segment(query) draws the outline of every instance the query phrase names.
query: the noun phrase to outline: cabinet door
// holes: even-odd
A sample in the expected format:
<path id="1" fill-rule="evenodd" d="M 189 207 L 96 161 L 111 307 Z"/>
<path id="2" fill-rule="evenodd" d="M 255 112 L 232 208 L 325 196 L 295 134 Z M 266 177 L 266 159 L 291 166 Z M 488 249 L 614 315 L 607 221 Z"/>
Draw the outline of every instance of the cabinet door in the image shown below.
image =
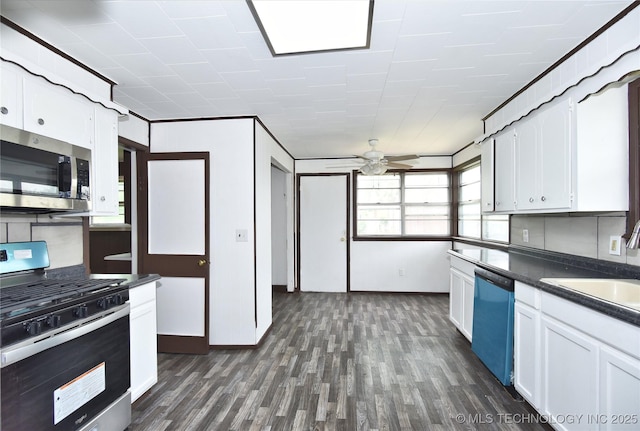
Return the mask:
<path id="1" fill-rule="evenodd" d="M 130 311 L 131 381 L 132 403 L 157 382 L 157 335 L 156 312 L 156 282 L 132 288 L 130 292 L 131 312 Z"/>
<path id="2" fill-rule="evenodd" d="M 514 310 L 514 385 L 516 390 L 535 408 L 540 408 L 540 379 L 541 367 L 540 344 L 540 312 L 533 308 L 516 301 Z"/>
<path id="3" fill-rule="evenodd" d="M 494 143 L 495 167 L 495 181 L 494 185 L 495 193 L 495 212 L 506 212 L 513 211 L 515 207 L 515 199 L 514 188 L 515 172 L 514 165 L 515 161 L 514 156 L 514 134 L 513 130 L 508 130 L 496 136 Z"/>
<path id="4" fill-rule="evenodd" d="M 450 268 L 450 291 L 449 318 L 459 330 L 462 328 L 463 298 L 463 274 L 454 268 Z"/>
<path id="5" fill-rule="evenodd" d="M 483 212 L 490 212 L 494 211 L 494 139 L 488 139 L 482 142 L 481 147 L 481 208 Z"/>
<path id="6" fill-rule="evenodd" d="M 22 99 L 22 77 L 15 71 L 3 65 L 0 74 L 0 123 L 17 128 L 23 128 Z"/>
<path id="7" fill-rule="evenodd" d="M 600 353 L 600 407 L 598 419 L 603 430 L 636 430 L 640 428 L 640 360 L 629 356 L 607 347 L 602 347 Z"/>
<path id="8" fill-rule="evenodd" d="M 539 174 L 538 189 L 534 198 L 538 209 L 558 209 L 571 207 L 571 195 L 572 189 L 571 172 L 571 158 L 573 130 L 573 111 L 571 98 L 554 105 L 542 112 L 538 117 L 540 134 L 539 145 L 539 156 L 538 161 L 540 165 L 537 170 Z"/>
<path id="9" fill-rule="evenodd" d="M 473 325 L 474 294 L 474 280 L 475 279 L 463 274 L 462 279 L 463 290 L 462 295 L 462 326 L 461 331 L 469 341 L 472 341 Z"/>
<path id="10" fill-rule="evenodd" d="M 590 338 L 573 328 L 551 319 L 543 316 L 541 320 L 542 330 L 542 385 L 543 389 L 542 400 L 542 413 L 556 417 L 560 415 L 581 415 L 585 418 L 598 410 L 597 399 L 598 357 L 597 344 Z M 561 430 L 589 430 L 596 429 L 596 424 L 592 423 L 578 422 L 571 423 L 567 422 L 555 424 Z"/>
<path id="11" fill-rule="evenodd" d="M 93 149 L 94 129 L 94 108 L 93 103 L 81 96 L 72 93 L 66 89 L 49 84 L 35 77 L 30 77 L 24 79 L 24 129 L 36 133 L 86 148 Z"/>
<path id="12" fill-rule="evenodd" d="M 95 147 L 92 153 L 92 213 L 98 215 L 117 215 L 119 206 L 118 185 L 118 144 L 117 113 L 111 110 L 96 108 L 96 130 Z"/>
<path id="13" fill-rule="evenodd" d="M 539 155 L 538 146 L 540 138 L 540 132 L 538 128 L 538 123 L 535 117 L 521 120 L 516 127 L 516 142 L 515 146 L 516 174 L 516 188 L 515 193 L 517 210 L 527 210 L 537 208 L 539 204 L 539 194 L 537 185 L 539 176 Z"/>

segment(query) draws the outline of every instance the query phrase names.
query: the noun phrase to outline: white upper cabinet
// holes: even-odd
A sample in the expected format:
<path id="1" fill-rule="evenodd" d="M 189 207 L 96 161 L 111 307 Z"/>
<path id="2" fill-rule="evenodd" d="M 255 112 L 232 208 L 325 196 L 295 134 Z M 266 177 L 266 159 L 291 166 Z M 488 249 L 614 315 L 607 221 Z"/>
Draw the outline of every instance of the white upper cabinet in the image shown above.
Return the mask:
<path id="1" fill-rule="evenodd" d="M 571 99 L 567 99 L 561 102 L 542 109 L 537 115 L 521 120 L 516 126 L 516 210 L 538 210 L 567 209 L 571 208 L 571 163 L 572 113 L 573 109 Z"/>
<path id="2" fill-rule="evenodd" d="M 95 145 L 92 154 L 92 179 L 93 183 L 92 190 L 92 214 L 99 215 L 117 215 L 119 203 L 118 188 L 118 116 L 115 111 L 104 109 L 96 106 L 95 113 L 96 122 L 95 133 Z"/>
<path id="3" fill-rule="evenodd" d="M 513 129 L 507 129 L 496 136 L 494 144 L 495 158 L 494 157 L 495 181 L 494 186 L 495 190 L 494 195 L 495 207 L 495 211 L 500 212 L 512 212 L 515 208 L 515 161 L 514 157 L 515 153 L 515 135 Z"/>
<path id="4" fill-rule="evenodd" d="M 17 128 L 21 128 L 23 123 L 22 100 L 22 77 L 13 68 L 3 67 L 0 76 L 0 123 Z"/>
<path id="5" fill-rule="evenodd" d="M 577 122 L 576 126 L 577 148 L 575 158 L 577 169 L 575 180 L 577 184 L 575 194 L 576 207 L 581 211 L 589 211 L 610 210 L 627 211 L 629 199 L 628 168 L 629 134 L 628 115 L 628 85 L 613 87 L 591 96 L 577 104 L 576 112 Z"/>
<path id="6" fill-rule="evenodd" d="M 36 77 L 30 77 L 24 80 L 24 130 L 40 134 L 86 148 L 92 149 L 94 136 L 94 104 L 82 96 L 75 94 L 64 88 L 52 85 Z"/>
<path id="7" fill-rule="evenodd" d="M 577 104 L 569 96 L 553 101 L 513 124 L 495 136 L 495 153 L 494 162 L 495 178 L 494 211 L 508 213 L 530 213 L 624 211 L 628 210 L 628 113 L 627 86 L 606 90 Z"/>
<path id="8" fill-rule="evenodd" d="M 487 212 L 494 211 L 495 207 L 494 200 L 494 138 L 484 140 L 481 144 L 481 207 L 483 212 Z"/>

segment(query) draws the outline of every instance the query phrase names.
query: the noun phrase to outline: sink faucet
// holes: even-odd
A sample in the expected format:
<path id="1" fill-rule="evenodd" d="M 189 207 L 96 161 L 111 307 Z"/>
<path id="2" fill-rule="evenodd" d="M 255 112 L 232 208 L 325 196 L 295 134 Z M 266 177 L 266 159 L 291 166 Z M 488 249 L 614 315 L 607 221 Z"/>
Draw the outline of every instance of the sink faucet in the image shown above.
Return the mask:
<path id="1" fill-rule="evenodd" d="M 638 221 L 635 225 L 631 235 L 627 243 L 626 247 L 629 249 L 637 249 L 639 244 L 640 234 L 640 220 L 638 220 Z"/>

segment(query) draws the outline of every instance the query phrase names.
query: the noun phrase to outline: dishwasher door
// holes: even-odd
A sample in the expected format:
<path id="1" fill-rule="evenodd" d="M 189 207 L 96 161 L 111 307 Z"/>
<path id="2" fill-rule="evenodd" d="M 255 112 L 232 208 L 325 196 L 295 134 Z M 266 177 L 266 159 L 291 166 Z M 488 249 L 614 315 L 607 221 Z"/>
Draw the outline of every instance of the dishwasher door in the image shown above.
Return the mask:
<path id="1" fill-rule="evenodd" d="M 514 284 L 513 280 L 477 267 L 475 271 L 473 328 L 472 333 L 472 350 L 505 387 L 512 385 L 513 358 L 514 300 Z"/>

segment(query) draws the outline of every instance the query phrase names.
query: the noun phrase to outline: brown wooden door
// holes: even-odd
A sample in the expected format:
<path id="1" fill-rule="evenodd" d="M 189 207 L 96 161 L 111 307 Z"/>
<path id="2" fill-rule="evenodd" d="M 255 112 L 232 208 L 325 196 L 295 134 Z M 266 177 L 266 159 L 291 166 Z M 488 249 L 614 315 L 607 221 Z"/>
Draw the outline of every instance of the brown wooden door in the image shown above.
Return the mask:
<path id="1" fill-rule="evenodd" d="M 158 274 L 162 276 L 157 291 L 158 351 L 176 353 L 206 354 L 209 349 L 208 331 L 210 262 L 209 238 L 209 153 L 204 152 L 188 153 L 138 153 L 138 181 L 139 273 Z"/>

